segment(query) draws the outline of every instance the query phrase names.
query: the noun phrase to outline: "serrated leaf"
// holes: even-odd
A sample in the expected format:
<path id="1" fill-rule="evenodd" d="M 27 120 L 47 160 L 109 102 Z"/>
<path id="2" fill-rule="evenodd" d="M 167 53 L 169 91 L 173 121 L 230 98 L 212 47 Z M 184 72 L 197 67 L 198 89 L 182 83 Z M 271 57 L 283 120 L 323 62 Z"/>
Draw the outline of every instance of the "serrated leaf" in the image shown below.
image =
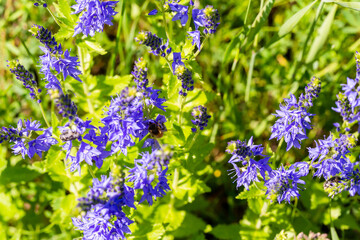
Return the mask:
<path id="1" fill-rule="evenodd" d="M 315 58 L 318 52 L 325 43 L 327 39 L 332 25 L 334 20 L 335 14 L 337 9 L 337 5 L 335 5 L 329 13 L 325 19 L 323 23 L 319 29 L 316 37 L 314 40 L 313 44 L 312 44 L 306 59 L 306 63 L 308 63 L 312 62 Z"/>
<path id="2" fill-rule="evenodd" d="M 360 3 L 358 2 L 345 2 L 330 0 L 323 0 L 323 2 L 328 3 L 334 3 L 343 7 L 344 7 L 358 11 L 360 11 Z"/>
<path id="3" fill-rule="evenodd" d="M 105 55 L 107 53 L 105 49 L 97 42 L 93 41 L 85 40 L 85 41 L 80 43 L 81 45 L 86 47 L 86 48 L 92 52 L 95 52 L 101 55 Z"/>
<path id="4" fill-rule="evenodd" d="M 278 33 L 279 37 L 282 37 L 287 34 L 291 32 L 293 29 L 298 23 L 305 15 L 317 1 L 314 1 L 302 9 L 300 10 L 287 20 L 280 28 Z"/>
<path id="5" fill-rule="evenodd" d="M 245 189 L 243 189 L 245 190 L 236 196 L 237 199 L 245 200 L 243 199 L 249 199 L 260 198 L 264 196 L 264 191 L 262 190 L 261 189 L 262 186 L 257 186 L 254 184 L 249 187 L 249 191 Z M 257 183 L 257 185 L 261 185 L 259 184 Z"/>
<path id="6" fill-rule="evenodd" d="M 58 41 L 62 41 L 63 39 L 67 39 L 72 37 L 74 33 L 74 29 L 70 28 L 66 26 L 64 26 L 59 29 L 59 31 L 55 34 L 54 35 L 55 39 Z"/>
<path id="7" fill-rule="evenodd" d="M 251 44 L 254 39 L 256 35 L 260 30 L 264 24 L 268 17 L 274 4 L 275 0 L 268 0 L 256 17 L 249 30 L 246 35 L 247 35 L 246 43 L 247 45 Z"/>
<path id="8" fill-rule="evenodd" d="M 58 8 L 60 13 L 66 18 L 73 23 L 74 23 L 73 15 L 70 13 L 72 13 L 71 8 L 67 0 L 58 0 Z"/>

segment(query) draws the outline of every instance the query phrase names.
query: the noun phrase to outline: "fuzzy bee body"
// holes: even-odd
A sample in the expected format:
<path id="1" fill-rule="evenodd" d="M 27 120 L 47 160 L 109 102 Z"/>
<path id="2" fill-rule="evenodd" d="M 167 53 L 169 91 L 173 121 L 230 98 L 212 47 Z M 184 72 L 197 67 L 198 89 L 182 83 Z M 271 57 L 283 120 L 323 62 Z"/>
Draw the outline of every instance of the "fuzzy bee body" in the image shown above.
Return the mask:
<path id="1" fill-rule="evenodd" d="M 148 128 L 149 133 L 150 131 L 151 136 L 157 138 L 161 138 L 163 135 L 163 131 L 166 131 L 166 126 L 165 128 L 164 124 L 160 123 L 153 121 L 155 122 L 150 122 Z"/>
<path id="2" fill-rule="evenodd" d="M 325 181 L 323 185 L 324 189 L 328 189 L 329 188 L 340 181 L 341 180 L 339 176 L 336 176 L 332 177 Z"/>
<path id="3" fill-rule="evenodd" d="M 79 136 L 80 138 L 80 133 L 76 131 L 72 131 L 72 130 L 67 128 L 67 129 L 64 130 L 60 136 L 60 139 L 63 141 L 69 141 L 77 139 Z"/>

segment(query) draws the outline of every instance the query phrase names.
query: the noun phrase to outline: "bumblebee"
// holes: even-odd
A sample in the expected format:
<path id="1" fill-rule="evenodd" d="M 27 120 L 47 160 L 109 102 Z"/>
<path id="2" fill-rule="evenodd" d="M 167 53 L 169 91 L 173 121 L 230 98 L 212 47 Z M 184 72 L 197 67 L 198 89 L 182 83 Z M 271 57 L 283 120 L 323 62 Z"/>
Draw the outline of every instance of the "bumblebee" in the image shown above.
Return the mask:
<path id="1" fill-rule="evenodd" d="M 62 133 L 60 136 L 60 139 L 63 141 L 69 141 L 74 140 L 80 137 L 80 133 L 75 130 L 75 131 L 70 130 L 72 129 L 66 128 Z"/>
<path id="2" fill-rule="evenodd" d="M 148 131 L 150 132 L 151 136 L 157 138 L 161 138 L 166 130 L 166 128 L 164 124 L 163 123 L 159 123 L 155 121 L 151 121 L 148 126 Z"/>
<path id="3" fill-rule="evenodd" d="M 325 190 L 333 186 L 338 183 L 339 183 L 340 179 L 341 180 L 339 176 L 335 176 L 330 178 L 324 182 L 323 186 Z"/>

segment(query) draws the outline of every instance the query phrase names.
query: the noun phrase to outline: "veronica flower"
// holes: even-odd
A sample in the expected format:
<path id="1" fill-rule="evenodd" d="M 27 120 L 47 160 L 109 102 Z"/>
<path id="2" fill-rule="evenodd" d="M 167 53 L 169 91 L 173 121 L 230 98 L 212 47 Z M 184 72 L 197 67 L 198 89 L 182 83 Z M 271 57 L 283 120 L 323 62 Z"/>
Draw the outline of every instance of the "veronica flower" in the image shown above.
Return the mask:
<path id="1" fill-rule="evenodd" d="M 301 94 L 298 101 L 292 93 L 289 98 L 284 100 L 286 104 L 280 104 L 280 109 L 276 110 L 276 114 L 273 114 L 278 118 L 271 130 L 272 132 L 270 139 L 277 138 L 278 141 L 283 137 L 287 145 L 287 151 L 293 147 L 297 148 L 301 148 L 300 142 L 308 137 L 306 131 L 311 128 L 311 118 L 315 115 L 308 112 L 308 108 L 312 106 L 312 102 L 315 97 L 317 97 L 320 90 L 320 80 L 314 77 L 305 89 L 305 95 Z"/>
<path id="2" fill-rule="evenodd" d="M 220 16 L 217 10 L 213 8 L 214 7 L 209 5 L 204 8 L 206 9 L 195 9 L 192 11 L 192 15 L 196 31 L 200 27 L 204 27 L 204 33 L 207 34 L 214 34 L 219 24 L 220 18 Z"/>
<path id="3" fill-rule="evenodd" d="M 48 151 L 52 145 L 57 144 L 57 142 L 52 136 L 52 128 L 44 129 L 40 128 L 41 125 L 39 121 L 23 120 L 20 119 L 17 124 L 17 127 L 15 128 L 11 126 L 9 127 L 2 127 L 0 130 L 0 143 L 7 141 L 13 144 L 12 149 L 15 154 L 21 154 L 25 160 L 27 154 L 31 158 L 36 154 L 42 157 L 42 152 Z M 33 132 L 39 133 L 40 131 L 44 133 L 33 139 L 31 136 Z"/>
<path id="4" fill-rule="evenodd" d="M 279 203 L 285 200 L 289 203 L 292 198 L 297 198 L 300 196 L 299 192 L 299 188 L 298 184 L 305 184 L 305 182 L 299 178 L 306 176 L 309 172 L 308 168 L 309 168 L 308 164 L 304 162 L 294 163 L 287 171 L 284 167 L 272 171 L 269 175 L 269 179 L 265 181 L 265 185 L 267 189 L 266 193 L 270 199 L 276 198 Z"/>
<path id="5" fill-rule="evenodd" d="M 234 167 L 230 170 L 230 174 L 233 174 L 232 178 L 235 178 L 237 188 L 243 185 L 249 191 L 249 185 L 254 181 L 259 182 L 258 173 L 264 180 L 266 176 L 266 172 L 270 173 L 272 171 L 268 163 L 269 157 L 262 154 L 264 148 L 260 145 L 253 145 L 253 138 L 251 137 L 248 142 L 238 140 L 229 142 L 226 152 L 233 155 L 228 162 Z M 255 160 L 256 156 L 260 158 L 259 160 Z"/>
<path id="6" fill-rule="evenodd" d="M 151 153 L 147 152 L 141 154 L 141 159 L 135 160 L 135 167 L 129 170 L 130 175 L 128 177 L 128 181 L 134 183 L 134 189 L 143 189 L 143 194 L 139 202 L 140 203 L 146 200 L 151 206 L 153 202 L 153 198 L 163 197 L 167 191 L 171 190 L 168 184 L 166 172 L 169 162 L 173 154 L 168 150 L 156 150 Z"/>
<path id="7" fill-rule="evenodd" d="M 199 105 L 201 106 L 194 107 L 192 112 L 191 114 L 194 118 L 194 120 L 191 120 L 192 122 L 195 126 L 195 128 L 192 128 L 193 133 L 194 132 L 198 131 L 197 130 L 198 127 L 201 131 L 202 130 L 207 126 L 208 120 L 211 116 L 207 114 L 207 108 L 203 106 Z"/>
<path id="8" fill-rule="evenodd" d="M 187 32 L 192 39 L 192 45 L 194 45 L 195 44 L 200 52 L 200 44 L 201 46 L 200 37 L 200 31 L 196 30 L 197 31 L 193 31 Z"/>
<path id="9" fill-rule="evenodd" d="M 175 21 L 180 20 L 182 26 L 185 26 L 188 19 L 188 8 L 190 7 L 178 4 L 169 4 L 170 9 L 174 12 L 176 12 L 175 16 L 172 19 L 172 21 Z"/>
<path id="10" fill-rule="evenodd" d="M 146 46 L 151 48 L 150 52 L 157 56 L 158 55 L 162 55 L 160 56 L 164 57 L 171 53 L 172 49 L 168 46 L 169 44 L 168 39 L 164 44 L 164 40 L 156 35 L 148 31 L 146 32 L 142 31 L 135 37 L 135 41 Z"/>
<path id="11" fill-rule="evenodd" d="M 139 90 L 144 89 L 147 87 L 149 81 L 147 78 L 147 72 L 148 70 L 146 66 L 146 62 L 142 57 L 135 61 L 134 70 L 130 73 L 132 74 Z"/>
<path id="12" fill-rule="evenodd" d="M 42 26 L 34 24 L 30 30 L 30 31 L 45 47 L 49 52 L 54 53 L 62 53 L 62 49 L 61 44 L 58 44 L 51 32 L 52 31 L 50 31 Z"/>
<path id="13" fill-rule="evenodd" d="M 181 53 L 174 52 L 173 55 L 173 61 L 172 65 L 173 71 L 174 73 L 181 82 L 181 87 L 183 88 L 179 91 L 179 95 L 186 96 L 188 91 L 192 91 L 194 88 L 193 83 L 194 85 L 194 81 L 192 77 L 192 72 L 188 69 L 186 68 L 184 64 L 181 60 Z"/>
<path id="14" fill-rule="evenodd" d="M 112 25 L 113 16 L 118 13 L 114 10 L 117 1 L 110 1 L 88 0 L 76 0 L 76 4 L 71 7 L 76 11 L 72 14 L 77 14 L 81 12 L 83 13 L 80 17 L 74 30 L 74 36 L 82 32 L 85 36 L 91 35 L 89 36 L 94 36 L 96 32 L 102 32 L 105 24 Z"/>
<path id="15" fill-rule="evenodd" d="M 24 66 L 19 63 L 19 61 L 10 61 L 8 66 L 10 71 L 10 72 L 14 74 L 18 80 L 22 82 L 24 87 L 30 90 L 30 97 L 33 99 L 37 98 L 37 102 L 40 103 L 41 101 L 38 96 L 37 94 L 41 92 L 41 90 L 42 89 L 38 88 L 38 85 L 33 76 L 28 70 L 26 70 Z"/>
<path id="16" fill-rule="evenodd" d="M 323 140 L 315 141 L 316 147 L 314 148 L 308 148 L 312 166 L 316 169 L 314 176 L 320 177 L 323 176 L 326 180 L 344 171 L 344 166 L 350 161 L 346 155 L 351 151 L 348 150 L 355 145 L 356 139 L 351 135 L 347 135 L 343 134 L 338 138 L 334 138 L 330 133 L 329 137 Z"/>
<path id="17" fill-rule="evenodd" d="M 87 197 L 79 199 L 79 205 L 85 213 L 85 216 L 81 218 L 72 218 L 74 226 L 84 234 L 84 240 L 97 239 L 125 239 L 125 234 L 130 234 L 131 232 L 128 226 L 134 222 L 128 219 L 123 211 L 123 207 L 128 207 L 135 208 L 134 203 L 134 190 L 126 185 L 122 179 L 115 180 L 112 176 L 108 177 L 102 174 L 100 182 L 97 178 L 93 179 L 93 186 L 88 193 Z"/>

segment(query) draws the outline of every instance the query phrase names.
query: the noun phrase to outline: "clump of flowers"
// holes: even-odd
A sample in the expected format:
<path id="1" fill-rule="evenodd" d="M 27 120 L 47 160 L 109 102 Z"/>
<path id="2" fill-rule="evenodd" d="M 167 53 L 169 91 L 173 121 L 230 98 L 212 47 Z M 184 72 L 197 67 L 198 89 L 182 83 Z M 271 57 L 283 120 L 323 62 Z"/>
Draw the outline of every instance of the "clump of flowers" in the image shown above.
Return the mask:
<path id="1" fill-rule="evenodd" d="M 41 93 L 41 88 L 38 88 L 38 85 L 33 76 L 28 70 L 26 70 L 24 66 L 19 63 L 19 61 L 11 61 L 8 66 L 10 71 L 11 72 L 15 75 L 18 80 L 22 82 L 24 87 L 30 90 L 30 97 L 33 99 L 37 99 L 38 104 L 39 103 L 41 102 L 40 98 L 38 94 Z"/>
<path id="2" fill-rule="evenodd" d="M 196 127 L 191 129 L 193 130 L 191 131 L 196 132 L 198 128 L 199 129 L 202 130 L 207 126 L 209 118 L 211 118 L 211 115 L 208 115 L 207 112 L 207 108 L 203 106 L 199 105 L 201 106 L 194 107 L 191 114 L 193 116 L 194 120 L 191 120 L 192 122 L 195 126 Z"/>
<path id="3" fill-rule="evenodd" d="M 186 96 L 187 96 L 188 91 L 193 91 L 194 87 L 194 81 L 192 77 L 192 73 L 189 69 L 185 67 L 185 65 L 181 60 L 181 53 L 177 52 L 173 52 L 173 58 L 172 69 L 174 74 L 181 82 L 181 89 L 179 92 L 180 95 L 185 97 Z"/>
<path id="4" fill-rule="evenodd" d="M 135 37 L 135 41 L 141 44 L 151 48 L 150 52 L 157 56 L 159 55 L 163 57 L 165 57 L 169 54 L 170 54 L 172 50 L 169 46 L 168 47 L 169 43 L 168 41 L 164 42 L 164 40 L 156 35 L 148 31 L 142 31 Z"/>
<path id="5" fill-rule="evenodd" d="M 74 10 L 73 14 L 77 14 L 82 13 L 76 26 L 74 30 L 74 36 L 82 32 L 86 36 L 91 35 L 89 36 L 94 36 L 96 32 L 103 32 L 104 25 L 113 25 L 112 20 L 113 20 L 113 16 L 117 14 L 117 13 L 114 9 L 118 1 L 111 1 L 89 0 L 76 0 L 77 4 L 72 6 Z"/>
<path id="6" fill-rule="evenodd" d="M 309 165 L 305 162 L 297 162 L 290 166 L 290 167 L 287 171 L 282 165 L 279 169 L 271 171 L 268 178 L 265 182 L 265 186 L 267 189 L 266 193 L 269 199 L 273 200 L 276 199 L 280 203 L 285 200 L 290 203 L 291 198 L 297 198 L 300 196 L 299 192 L 299 188 L 298 184 L 302 184 L 305 185 L 305 181 L 304 181 L 299 178 L 306 176 L 309 172 Z"/>
<path id="7" fill-rule="evenodd" d="M 156 150 L 151 153 L 147 152 L 143 153 L 141 159 L 135 160 L 135 167 L 129 170 L 130 175 L 128 177 L 128 181 L 134 183 L 134 189 L 142 189 L 143 193 L 139 203 L 141 203 L 146 200 L 150 206 L 153 204 L 153 198 L 162 197 L 170 190 L 166 174 L 168 169 L 168 165 L 170 160 L 173 155 L 169 148 L 164 150 Z"/>
<path id="8" fill-rule="evenodd" d="M 195 28 L 197 31 L 199 27 L 204 27 L 203 33 L 207 34 L 213 34 L 215 33 L 217 28 L 220 23 L 220 16 L 217 9 L 214 9 L 214 7 L 210 5 L 208 5 L 203 9 L 194 9 L 192 13 L 193 21 L 194 19 Z"/>
<path id="9" fill-rule="evenodd" d="M 270 157 L 263 154 L 262 153 L 264 149 L 261 145 L 253 145 L 253 138 L 251 137 L 248 142 L 238 140 L 229 142 L 227 147 L 226 152 L 232 155 L 228 162 L 234 167 L 230 171 L 230 173 L 235 180 L 237 188 L 243 186 L 247 189 L 249 189 L 249 185 L 254 181 L 259 182 L 258 175 L 259 173 L 264 180 L 266 178 L 266 174 L 272 172 L 271 167 L 267 164 Z M 260 158 L 259 160 L 255 160 L 256 157 Z"/>
<path id="10" fill-rule="evenodd" d="M 125 239 L 125 234 L 131 232 L 128 226 L 134 222 L 127 218 L 125 213 L 123 212 L 123 208 L 126 207 L 135 208 L 134 201 L 134 190 L 130 187 L 129 187 L 124 183 L 124 179 L 116 179 L 110 176 L 101 175 L 101 182 L 96 178 L 93 179 L 93 185 L 87 195 L 87 197 L 79 199 L 79 206 L 86 214 L 81 218 L 72 218 L 73 224 L 78 230 L 83 231 L 84 237 L 83 239 Z"/>
<path id="11" fill-rule="evenodd" d="M 321 83 L 319 79 L 313 76 L 310 83 L 306 86 L 305 90 L 305 94 L 301 94 L 298 101 L 292 93 L 289 98 L 285 99 L 284 98 L 285 104 L 280 104 L 280 110 L 276 110 L 276 114 L 273 114 L 278 118 L 274 125 L 272 126 L 270 139 L 277 138 L 275 139 L 279 140 L 283 137 L 287 145 L 287 151 L 293 147 L 297 148 L 301 148 L 300 142 L 308 137 L 306 131 L 311 128 L 311 118 L 315 115 L 308 112 L 309 107 L 313 106 L 313 99 L 317 97 L 320 91 L 321 87 Z"/>
<path id="12" fill-rule="evenodd" d="M 144 89 L 147 87 L 149 81 L 147 78 L 147 72 L 148 70 L 146 66 L 146 61 L 141 57 L 136 61 L 132 72 L 130 73 L 132 74 L 139 90 Z"/>
<path id="13" fill-rule="evenodd" d="M 22 120 L 20 119 L 17 124 L 16 128 L 11 126 L 5 127 L 0 128 L 0 143 L 5 141 L 13 143 L 12 148 L 14 154 L 21 154 L 24 160 L 27 154 L 31 158 L 36 154 L 41 157 L 43 152 L 45 152 L 49 150 L 51 146 L 58 143 L 57 140 L 52 137 L 52 128 L 44 129 L 39 127 L 41 126 L 40 121 Z M 32 133 L 37 133 L 42 131 L 42 134 L 34 138 Z"/>

